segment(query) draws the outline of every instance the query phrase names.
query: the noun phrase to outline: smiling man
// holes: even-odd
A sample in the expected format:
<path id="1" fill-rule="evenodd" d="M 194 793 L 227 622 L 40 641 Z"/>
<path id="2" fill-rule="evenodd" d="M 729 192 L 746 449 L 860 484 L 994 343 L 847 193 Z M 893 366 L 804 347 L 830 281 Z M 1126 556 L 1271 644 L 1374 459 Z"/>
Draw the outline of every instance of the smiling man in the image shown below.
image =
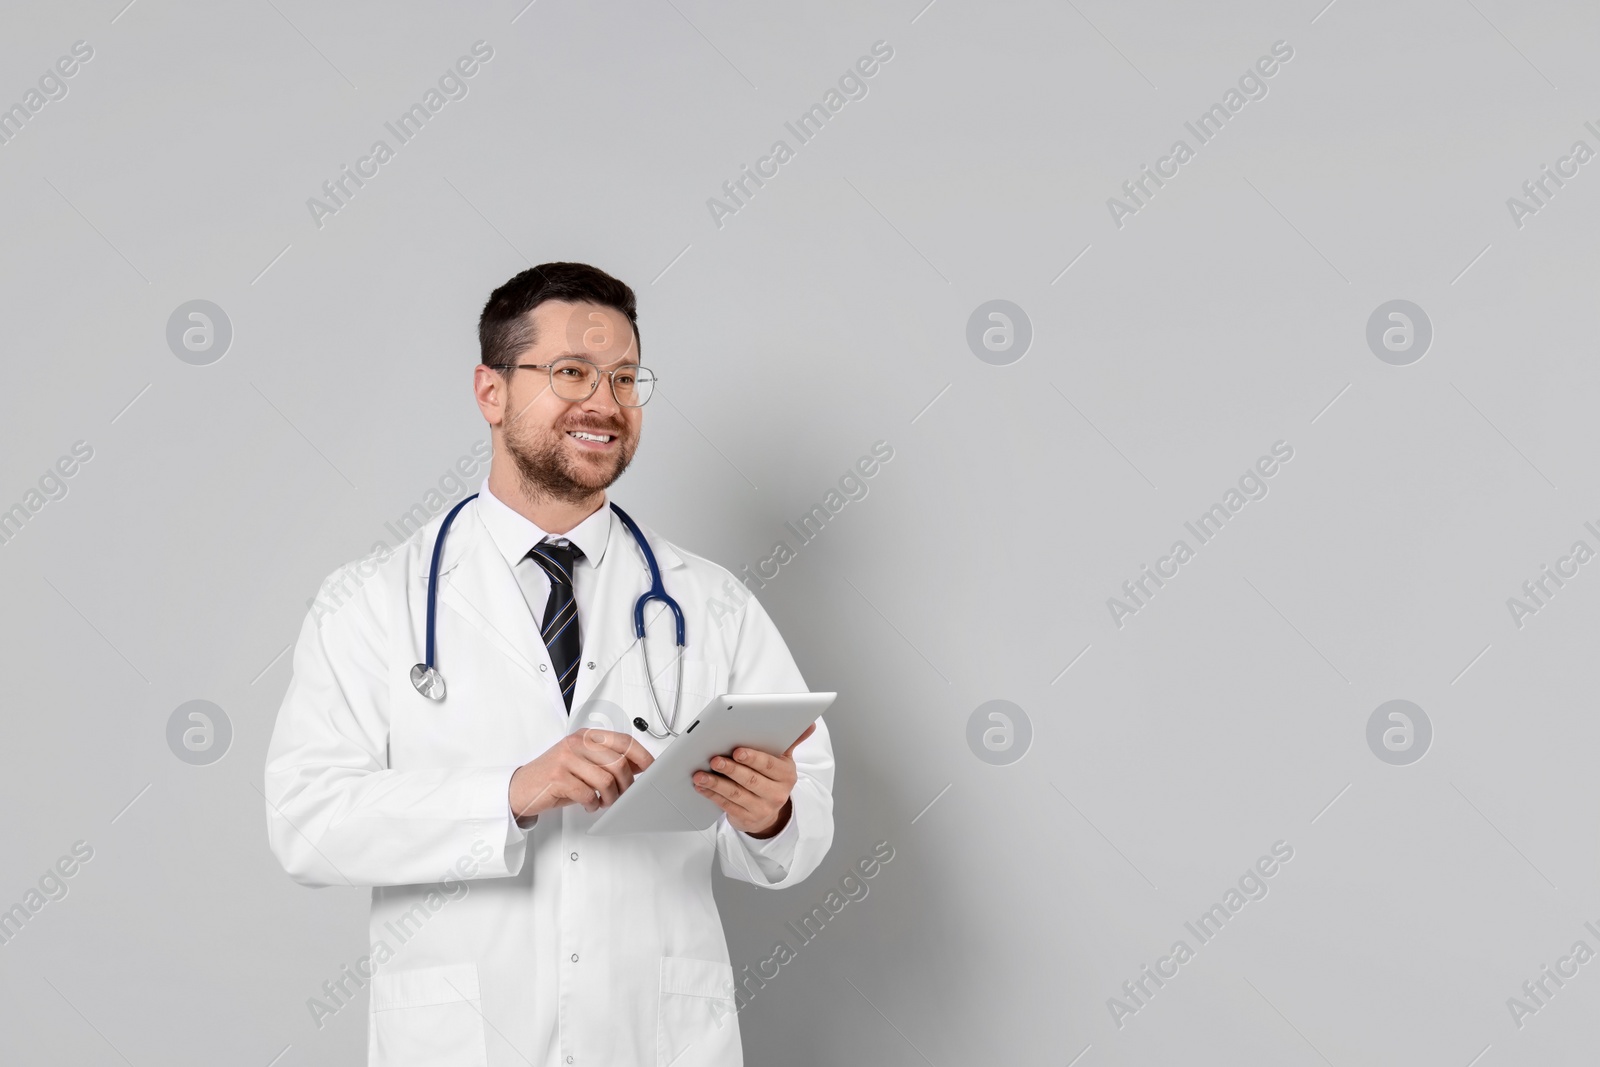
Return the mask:
<path id="1" fill-rule="evenodd" d="M 714 862 L 729 877 L 771 889 L 797 884 L 816 868 L 831 845 L 833 758 L 820 720 L 780 756 L 739 748 L 696 777 L 696 788 L 724 811 L 709 831 L 592 837 L 585 831 L 672 739 L 650 699 L 644 656 L 633 629 L 633 603 L 650 582 L 641 550 L 605 493 L 634 457 L 656 375 L 640 364 L 635 295 L 627 285 L 586 264 L 543 263 L 496 288 L 482 312 L 472 391 L 494 439 L 490 474 L 477 494 L 420 531 L 336 612 L 307 615 L 267 759 L 269 840 L 282 865 L 301 884 L 372 886 L 372 963 L 349 982 L 370 987 L 369 1062 L 375 1065 L 734 1065 L 742 1063 L 731 967 L 711 884 Z M 721 598 L 732 574 L 640 527 L 685 618 L 680 727 L 718 693 L 808 691 L 775 625 L 752 596 L 730 613 Z M 645 612 L 663 710 L 674 707 L 672 615 Z M 429 578 L 437 569 L 436 639 L 425 644 Z"/>

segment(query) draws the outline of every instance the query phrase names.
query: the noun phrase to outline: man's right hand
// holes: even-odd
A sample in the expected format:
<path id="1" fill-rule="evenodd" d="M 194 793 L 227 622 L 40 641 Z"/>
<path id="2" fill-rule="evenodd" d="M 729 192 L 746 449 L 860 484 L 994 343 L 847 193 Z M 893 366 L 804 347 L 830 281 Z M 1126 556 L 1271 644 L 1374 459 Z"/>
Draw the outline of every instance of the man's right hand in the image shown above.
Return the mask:
<path id="1" fill-rule="evenodd" d="M 591 813 L 609 805 L 632 784 L 635 775 L 649 766 L 654 758 L 631 735 L 602 729 L 584 729 L 567 735 L 545 752 L 516 770 L 510 782 L 507 799 L 517 819 L 530 819 L 541 812 L 569 804 L 579 804 Z"/>

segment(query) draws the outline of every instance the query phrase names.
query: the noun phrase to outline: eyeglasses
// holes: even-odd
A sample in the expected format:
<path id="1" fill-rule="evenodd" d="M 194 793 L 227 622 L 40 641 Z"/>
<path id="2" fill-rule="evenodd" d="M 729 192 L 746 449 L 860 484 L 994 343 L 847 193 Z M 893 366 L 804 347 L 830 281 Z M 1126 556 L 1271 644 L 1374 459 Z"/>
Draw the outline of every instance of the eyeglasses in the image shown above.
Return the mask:
<path id="1" fill-rule="evenodd" d="M 572 402 L 587 400 L 597 390 L 601 376 L 608 378 L 614 398 L 621 407 L 642 407 L 651 398 L 657 379 L 653 372 L 636 364 L 629 364 L 605 371 L 589 360 L 577 357 L 565 357 L 549 363 L 500 365 L 497 369 L 506 370 L 523 369 L 548 370 L 551 390 L 561 399 Z"/>

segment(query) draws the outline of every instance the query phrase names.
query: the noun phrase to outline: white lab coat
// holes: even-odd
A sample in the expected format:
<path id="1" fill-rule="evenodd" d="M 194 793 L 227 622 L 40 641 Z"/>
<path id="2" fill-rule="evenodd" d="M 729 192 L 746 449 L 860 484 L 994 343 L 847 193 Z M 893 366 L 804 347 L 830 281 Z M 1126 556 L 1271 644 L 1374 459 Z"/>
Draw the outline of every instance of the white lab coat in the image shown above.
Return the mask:
<path id="1" fill-rule="evenodd" d="M 342 973 L 325 1005 L 356 996 L 370 969 L 369 1063 L 374 1067 L 613 1067 L 672 1063 L 678 1067 L 731 1067 L 742 1063 L 732 967 L 712 889 L 713 852 L 728 877 L 771 889 L 797 884 L 817 868 L 832 842 L 832 750 L 825 724 L 796 749 L 793 855 L 781 878 L 768 878 L 751 852 L 761 846 L 722 820 L 707 832 L 591 837 L 584 832 L 597 816 L 570 805 L 545 813 L 526 831 L 508 813 L 507 787 L 514 770 L 575 729 L 590 700 L 610 701 L 629 719 L 650 713 L 632 622 L 633 604 L 649 583 L 642 555 L 625 526 L 611 513 L 606 552 L 594 573 L 598 610 L 581 619 L 583 650 L 570 718 L 563 706 L 534 617 L 472 500 L 446 536 L 437 613 L 437 665 L 447 680 L 448 698 L 437 704 L 414 692 L 408 670 L 422 658 L 429 559 L 442 516 L 397 550 L 356 588 L 325 596 L 304 622 L 268 755 L 265 779 L 270 844 L 288 873 L 301 885 L 371 885 L 370 960 Z M 675 548 L 645 527 L 667 589 L 683 607 L 687 626 L 681 728 L 712 697 L 724 692 L 805 692 L 807 687 L 772 619 L 725 568 Z M 670 615 L 654 602 L 646 613 L 664 709 L 670 714 L 674 676 L 658 652 L 671 649 Z M 667 744 L 618 722 L 654 754 Z"/>

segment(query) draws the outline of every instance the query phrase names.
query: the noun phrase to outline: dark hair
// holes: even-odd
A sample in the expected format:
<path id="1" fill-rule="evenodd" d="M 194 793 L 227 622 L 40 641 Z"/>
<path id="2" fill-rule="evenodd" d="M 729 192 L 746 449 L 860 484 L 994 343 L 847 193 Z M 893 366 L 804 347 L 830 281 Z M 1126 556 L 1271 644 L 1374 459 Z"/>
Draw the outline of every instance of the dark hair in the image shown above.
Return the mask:
<path id="1" fill-rule="evenodd" d="M 548 301 L 596 304 L 614 309 L 627 317 L 639 343 L 635 293 L 627 284 L 592 266 L 580 263 L 556 262 L 538 265 L 516 275 L 493 291 L 483 309 L 479 324 L 481 363 L 501 368 L 513 363 L 518 354 L 537 342 L 536 329 L 530 314 L 538 305 Z"/>

